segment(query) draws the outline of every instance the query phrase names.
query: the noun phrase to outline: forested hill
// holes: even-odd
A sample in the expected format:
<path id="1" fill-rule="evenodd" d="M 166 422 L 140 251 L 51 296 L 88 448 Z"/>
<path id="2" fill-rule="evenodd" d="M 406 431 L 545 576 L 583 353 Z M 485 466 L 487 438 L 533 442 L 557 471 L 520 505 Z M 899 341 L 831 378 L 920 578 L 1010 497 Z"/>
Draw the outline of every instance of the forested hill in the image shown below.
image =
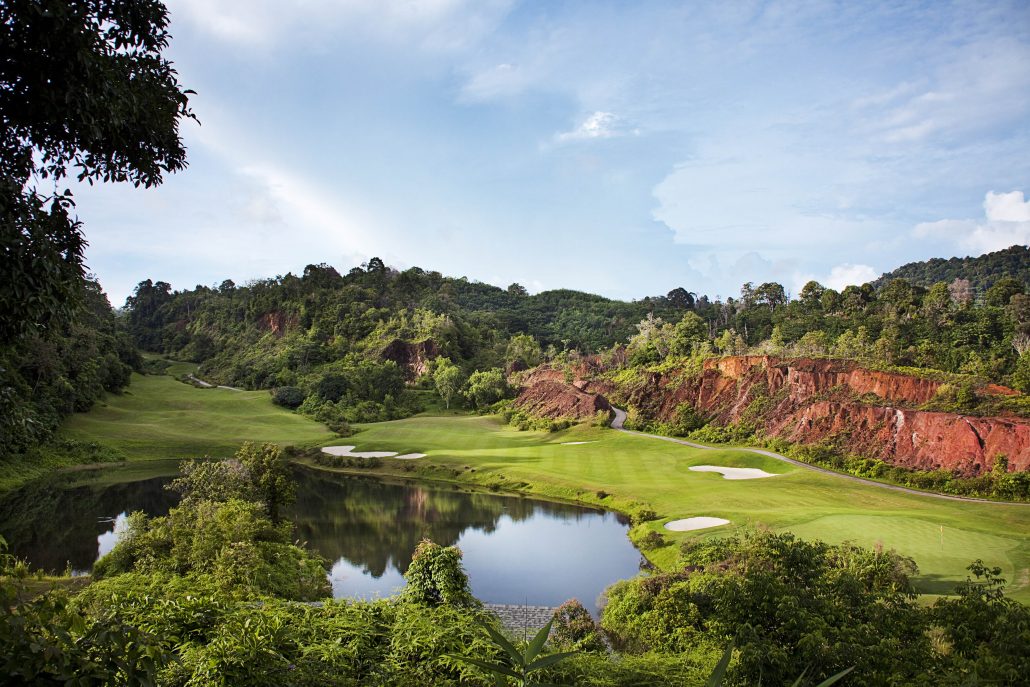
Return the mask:
<path id="1" fill-rule="evenodd" d="M 1007 249 L 974 257 L 935 258 L 922 262 L 909 263 L 883 275 L 872 284 L 877 288 L 885 286 L 895 279 L 904 279 L 917 286 L 929 287 L 938 282 L 952 283 L 956 280 L 967 280 L 974 295 L 981 296 L 999 280 L 1008 277 L 1020 280 L 1026 289 L 1030 289 L 1030 247 L 1015 245 Z"/>

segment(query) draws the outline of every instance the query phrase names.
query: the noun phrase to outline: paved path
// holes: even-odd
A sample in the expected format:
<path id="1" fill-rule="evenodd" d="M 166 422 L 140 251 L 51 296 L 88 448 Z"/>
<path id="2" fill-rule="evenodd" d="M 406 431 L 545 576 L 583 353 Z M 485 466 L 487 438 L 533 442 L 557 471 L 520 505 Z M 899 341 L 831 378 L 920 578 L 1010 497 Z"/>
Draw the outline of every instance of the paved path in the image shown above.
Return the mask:
<path id="1" fill-rule="evenodd" d="M 666 441 L 699 449 L 712 450 L 728 450 L 750 452 L 776 459 L 802 468 L 880 488 L 916 495 L 956 501 L 986 503 L 998 505 L 1026 506 L 1030 504 L 1021 502 L 996 501 L 978 498 L 957 496 L 919 490 L 872 480 L 850 475 L 796 460 L 768 450 L 753 448 L 721 447 L 704 445 L 680 439 L 630 430 L 623 428 L 628 414 L 623 410 L 612 406 L 615 417 L 611 423 L 611 427 L 619 431 Z"/>
<path id="2" fill-rule="evenodd" d="M 241 391 L 241 389 L 235 387 L 220 385 L 215 385 L 198 378 L 191 373 L 187 375 L 188 379 L 200 386 L 206 388 L 217 388 L 235 391 Z"/>

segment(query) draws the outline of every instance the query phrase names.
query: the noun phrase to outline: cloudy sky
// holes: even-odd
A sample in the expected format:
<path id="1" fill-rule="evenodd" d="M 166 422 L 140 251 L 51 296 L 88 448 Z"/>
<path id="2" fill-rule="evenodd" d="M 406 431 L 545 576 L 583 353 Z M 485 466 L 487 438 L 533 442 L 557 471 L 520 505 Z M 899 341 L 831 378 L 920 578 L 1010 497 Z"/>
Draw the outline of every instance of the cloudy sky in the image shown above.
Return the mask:
<path id="1" fill-rule="evenodd" d="M 89 264 L 118 306 L 142 278 L 164 279 L 178 288 L 298 272 L 308 263 L 328 262 L 343 271 L 376 255 L 397 268 L 416 266 L 504 286 L 519 281 L 533 292 L 566 286 L 620 298 L 641 298 L 680 286 L 712 296 L 736 295 L 743 281 L 779 281 L 794 293 L 811 277 L 834 287 L 863 282 L 908 261 L 978 254 L 1030 241 L 1030 123 L 1030 3 L 1017 2 L 584 2 L 478 0 L 169 0 L 174 38 L 170 52 L 202 125 L 184 124 L 191 166 L 154 191 L 114 185 L 77 189 L 79 215 L 86 225 Z"/>

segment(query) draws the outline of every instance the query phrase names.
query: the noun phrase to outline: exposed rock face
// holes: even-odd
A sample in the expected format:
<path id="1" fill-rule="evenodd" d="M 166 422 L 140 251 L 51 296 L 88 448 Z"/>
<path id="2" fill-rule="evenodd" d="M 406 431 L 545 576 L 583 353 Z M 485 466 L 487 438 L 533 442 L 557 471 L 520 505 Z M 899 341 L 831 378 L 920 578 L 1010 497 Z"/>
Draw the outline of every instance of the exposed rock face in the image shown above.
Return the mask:
<path id="1" fill-rule="evenodd" d="M 1010 470 L 1030 470 L 1030 421 L 1018 418 L 974 417 L 910 409 L 930 401 L 940 386 L 940 382 L 901 374 L 868 370 L 848 361 L 794 359 L 786 360 L 760 356 L 738 356 L 708 360 L 700 377 L 684 382 L 676 375 L 653 375 L 645 387 L 633 391 L 629 400 L 650 415 L 666 421 L 674 417 L 677 407 L 684 403 L 721 424 L 744 421 L 756 422 L 770 435 L 805 444 L 833 440 L 857 455 L 878 458 L 896 465 L 921 469 L 944 468 L 972 476 L 991 469 L 997 454 L 1007 455 Z M 1002 387 L 986 391 L 1006 395 L 1017 393 Z"/>
<path id="2" fill-rule="evenodd" d="M 585 419 L 592 418 L 597 412 L 610 410 L 610 405 L 604 396 L 584 390 L 588 383 L 578 379 L 571 384 L 565 382 L 565 374 L 561 371 L 543 365 L 528 372 L 521 380 L 522 388 L 514 402 L 515 406 L 539 417 Z"/>
<path id="3" fill-rule="evenodd" d="M 278 337 L 282 337 L 290 328 L 296 328 L 299 324 L 299 318 L 295 315 L 288 315 L 280 311 L 267 313 L 259 318 L 258 327 L 269 332 Z"/>
<path id="4" fill-rule="evenodd" d="M 391 360 L 404 370 L 406 378 L 410 381 L 416 379 L 427 372 L 429 362 L 439 355 L 439 349 L 436 343 L 430 339 L 412 343 L 398 339 L 394 339 L 380 353 L 380 357 L 385 360 Z"/>

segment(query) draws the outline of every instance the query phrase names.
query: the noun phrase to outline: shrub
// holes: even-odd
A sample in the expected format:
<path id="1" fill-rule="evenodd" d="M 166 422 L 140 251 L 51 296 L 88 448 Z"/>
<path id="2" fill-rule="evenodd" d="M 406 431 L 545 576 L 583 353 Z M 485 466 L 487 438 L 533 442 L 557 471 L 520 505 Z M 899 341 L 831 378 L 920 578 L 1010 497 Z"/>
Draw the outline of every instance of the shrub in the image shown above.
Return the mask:
<path id="1" fill-rule="evenodd" d="M 273 403 L 291 409 L 296 409 L 305 401 L 305 394 L 299 387 L 293 386 L 282 386 L 276 387 L 270 390 Z"/>
<path id="2" fill-rule="evenodd" d="M 565 651 L 601 651 L 606 648 L 598 626 L 589 612 L 577 599 L 571 599 L 560 605 L 555 611 L 550 639 L 556 648 Z"/>
<path id="3" fill-rule="evenodd" d="M 444 547 L 424 538 L 417 546 L 405 576 L 408 584 L 401 596 L 406 600 L 423 606 L 434 606 L 445 604 L 456 606 L 475 607 L 479 605 L 478 601 L 473 597 L 467 576 L 461 564 L 461 551 L 456 546 Z"/>

